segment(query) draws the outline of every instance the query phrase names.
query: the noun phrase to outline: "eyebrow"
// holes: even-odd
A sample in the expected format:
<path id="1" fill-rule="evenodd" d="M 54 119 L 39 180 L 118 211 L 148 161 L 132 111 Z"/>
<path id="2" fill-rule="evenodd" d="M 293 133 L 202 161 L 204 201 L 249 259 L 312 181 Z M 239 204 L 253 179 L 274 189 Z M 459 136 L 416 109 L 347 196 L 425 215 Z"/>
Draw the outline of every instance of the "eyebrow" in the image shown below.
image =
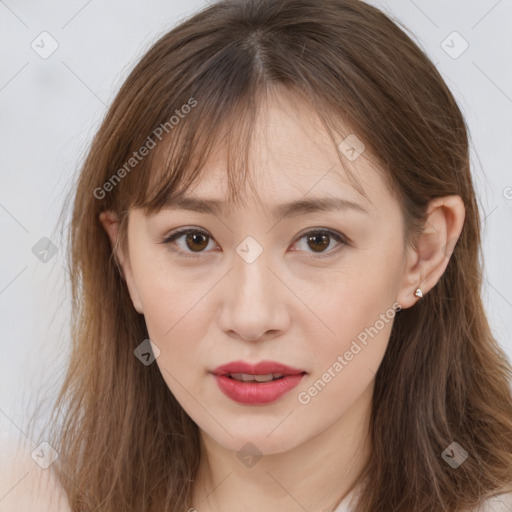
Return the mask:
<path id="1" fill-rule="evenodd" d="M 360 204 L 346 199 L 335 197 L 319 197 L 315 198 L 301 199 L 278 205 L 273 207 L 271 211 L 274 218 L 280 218 L 296 216 L 324 211 L 341 211 L 351 209 L 368 215 L 368 211 Z M 180 209 L 207 214 L 218 215 L 223 211 L 224 202 L 215 199 L 180 196 L 169 200 L 165 203 L 165 208 L 172 209 Z"/>

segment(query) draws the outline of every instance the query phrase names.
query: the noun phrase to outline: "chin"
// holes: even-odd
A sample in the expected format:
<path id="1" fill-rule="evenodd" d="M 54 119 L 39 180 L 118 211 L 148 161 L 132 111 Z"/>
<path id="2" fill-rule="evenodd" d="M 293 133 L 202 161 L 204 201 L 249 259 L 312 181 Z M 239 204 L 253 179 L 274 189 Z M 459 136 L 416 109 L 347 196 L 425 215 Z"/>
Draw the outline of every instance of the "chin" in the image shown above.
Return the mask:
<path id="1" fill-rule="evenodd" d="M 232 424 L 228 427 L 229 434 L 222 429 L 215 429 L 214 433 L 210 428 L 207 432 L 208 436 L 226 449 L 235 452 L 239 458 L 244 456 L 245 454 L 258 456 L 282 453 L 290 450 L 296 447 L 301 441 L 296 432 L 290 432 L 289 428 L 283 427 L 275 427 L 280 424 L 274 417 L 273 421 L 265 421 L 258 424 L 253 423 L 249 428 L 245 423 L 239 426 Z"/>

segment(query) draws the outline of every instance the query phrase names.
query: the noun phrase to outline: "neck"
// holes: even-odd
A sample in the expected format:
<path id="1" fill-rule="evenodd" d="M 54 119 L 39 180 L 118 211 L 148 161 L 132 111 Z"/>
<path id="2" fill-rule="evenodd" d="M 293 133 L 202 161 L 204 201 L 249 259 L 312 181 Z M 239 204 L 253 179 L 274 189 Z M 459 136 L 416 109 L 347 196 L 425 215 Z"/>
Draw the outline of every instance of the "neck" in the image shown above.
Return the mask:
<path id="1" fill-rule="evenodd" d="M 208 512 L 232 510 L 279 510 L 283 512 L 315 511 L 334 510 L 354 486 L 369 457 L 369 416 L 373 386 L 373 382 L 342 417 L 323 431 L 301 444 L 285 452 L 263 455 L 252 467 L 245 467 L 237 457 L 236 453 L 223 447 L 204 431 L 200 430 L 202 455 L 192 494 L 192 507 L 199 512 Z"/>

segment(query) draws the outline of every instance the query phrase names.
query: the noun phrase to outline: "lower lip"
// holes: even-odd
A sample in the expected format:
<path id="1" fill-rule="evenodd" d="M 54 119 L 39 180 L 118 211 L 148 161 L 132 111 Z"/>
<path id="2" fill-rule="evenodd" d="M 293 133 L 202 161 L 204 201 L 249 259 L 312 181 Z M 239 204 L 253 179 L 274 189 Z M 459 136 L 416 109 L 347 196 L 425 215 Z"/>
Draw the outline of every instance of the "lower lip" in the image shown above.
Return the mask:
<path id="1" fill-rule="evenodd" d="M 255 382 L 241 382 L 230 378 L 226 376 L 214 375 L 220 390 L 229 398 L 239 403 L 250 404 L 264 404 L 273 402 L 297 386 L 303 378 L 305 374 L 299 374 L 295 375 L 291 375 L 272 381 L 259 383 Z"/>

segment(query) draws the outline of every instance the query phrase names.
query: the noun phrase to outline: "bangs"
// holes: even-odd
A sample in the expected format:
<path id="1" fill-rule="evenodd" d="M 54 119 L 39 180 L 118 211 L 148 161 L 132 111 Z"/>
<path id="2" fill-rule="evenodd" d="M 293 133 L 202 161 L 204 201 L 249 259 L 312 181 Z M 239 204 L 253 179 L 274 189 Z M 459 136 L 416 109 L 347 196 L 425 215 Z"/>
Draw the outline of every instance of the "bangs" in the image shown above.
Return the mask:
<path id="1" fill-rule="evenodd" d="M 251 141 L 260 101 L 265 96 L 255 91 L 227 101 L 225 93 L 211 89 L 204 95 L 200 95 L 193 113 L 189 114 L 172 132 L 165 137 L 156 149 L 145 188 L 140 186 L 134 206 L 143 208 L 147 214 L 158 213 L 167 203 L 183 195 L 201 180 L 206 171 L 206 165 L 215 151 L 225 147 L 227 156 L 225 162 L 228 179 L 228 201 L 237 203 L 248 183 L 256 193 L 249 171 Z"/>
<path id="2" fill-rule="evenodd" d="M 177 125 L 159 143 L 154 152 L 150 167 L 144 173 L 144 180 L 139 180 L 136 187 L 136 194 L 131 207 L 142 208 L 148 216 L 157 213 L 174 200 L 186 195 L 188 190 L 200 182 L 205 173 L 212 154 L 221 149 L 225 150 L 225 169 L 227 176 L 227 202 L 237 206 L 242 204 L 241 197 L 247 192 L 247 185 L 257 199 L 261 199 L 252 177 L 251 152 L 255 125 L 259 111 L 265 107 L 268 95 L 276 93 L 278 89 L 290 94 L 298 95 L 306 102 L 306 97 L 296 89 L 288 87 L 260 85 L 250 85 L 243 95 L 237 98 L 230 97 L 225 91 L 211 88 L 202 95 L 198 95 L 197 105 L 191 113 Z M 341 141 L 353 133 L 339 117 L 332 114 L 332 107 L 318 103 L 313 107 L 336 149 L 339 161 L 349 182 L 363 197 L 368 198 L 356 175 L 353 168 L 338 147 Z M 366 150 L 361 157 L 368 159 L 368 154 Z M 312 107 L 311 96 L 308 102 Z"/>

